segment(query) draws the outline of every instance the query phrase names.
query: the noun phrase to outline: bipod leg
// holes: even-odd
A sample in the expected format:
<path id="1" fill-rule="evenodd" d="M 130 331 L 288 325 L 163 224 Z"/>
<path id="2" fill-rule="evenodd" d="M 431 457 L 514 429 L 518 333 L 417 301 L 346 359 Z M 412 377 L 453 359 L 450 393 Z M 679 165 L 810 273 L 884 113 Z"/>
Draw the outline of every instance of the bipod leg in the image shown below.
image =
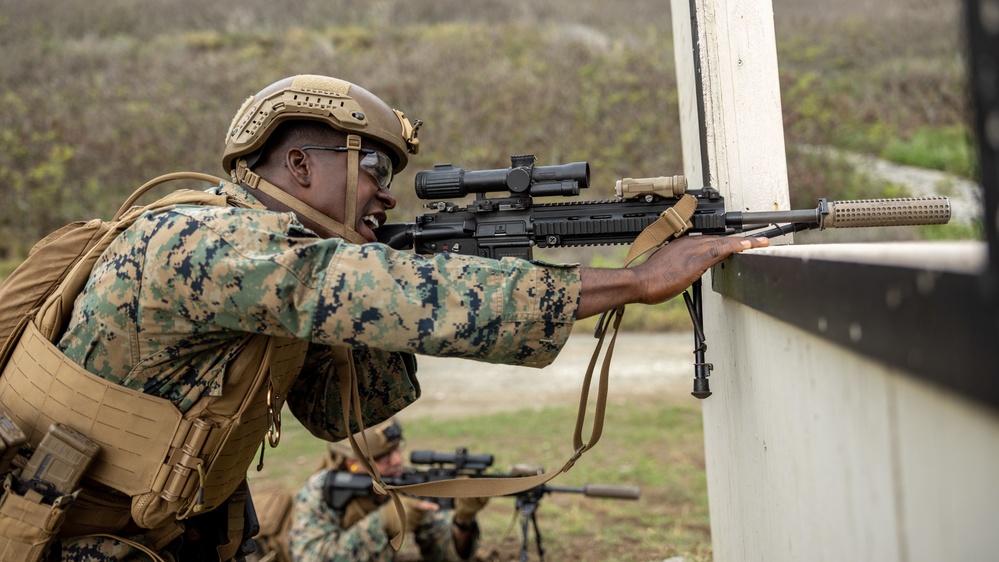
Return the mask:
<path id="1" fill-rule="evenodd" d="M 694 332 L 694 350 L 695 360 L 694 364 L 695 372 L 692 395 L 697 398 L 704 399 L 711 395 L 708 378 L 712 369 L 713 365 L 705 361 L 705 352 L 707 348 L 703 329 L 702 282 L 699 277 L 691 286 L 690 291 L 682 293 L 693 324 Z"/>
<path id="2" fill-rule="evenodd" d="M 536 515 L 536 511 L 532 511 L 530 516 L 535 535 L 536 541 L 536 545 L 537 551 L 539 555 L 539 561 L 542 562 L 544 561 L 544 549 L 542 545 L 542 539 L 537 523 Z"/>
<path id="3" fill-rule="evenodd" d="M 529 530 L 529 525 L 534 516 L 535 510 L 533 505 L 529 504 L 521 507 L 520 511 L 521 515 L 522 547 L 521 545 L 520 562 L 527 562 L 528 558 Z"/>

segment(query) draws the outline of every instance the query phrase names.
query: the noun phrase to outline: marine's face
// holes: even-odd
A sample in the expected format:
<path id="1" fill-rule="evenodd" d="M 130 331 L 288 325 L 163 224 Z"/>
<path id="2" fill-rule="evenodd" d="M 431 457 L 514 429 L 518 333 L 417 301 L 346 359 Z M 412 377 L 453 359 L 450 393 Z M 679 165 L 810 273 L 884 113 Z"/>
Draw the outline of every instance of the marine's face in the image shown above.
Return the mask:
<path id="1" fill-rule="evenodd" d="M 401 446 L 396 446 L 389 452 L 375 460 L 375 465 L 378 470 L 380 475 L 384 477 L 397 477 L 402 476 L 404 456 Z"/>
<path id="2" fill-rule="evenodd" d="M 379 143 L 364 138 L 359 156 L 356 219 L 353 229 L 368 241 L 377 241 L 375 231 L 387 221 L 387 211 L 396 207 L 396 200 L 388 188 L 381 185 L 391 181 L 391 159 L 387 162 L 378 155 L 388 155 L 389 151 Z M 344 223 L 346 215 L 344 208 L 347 178 L 348 153 L 332 150 L 313 149 L 306 151 L 315 164 L 313 168 L 317 189 L 310 189 L 308 204 L 338 222 Z M 378 152 L 363 153 L 369 150 Z"/>

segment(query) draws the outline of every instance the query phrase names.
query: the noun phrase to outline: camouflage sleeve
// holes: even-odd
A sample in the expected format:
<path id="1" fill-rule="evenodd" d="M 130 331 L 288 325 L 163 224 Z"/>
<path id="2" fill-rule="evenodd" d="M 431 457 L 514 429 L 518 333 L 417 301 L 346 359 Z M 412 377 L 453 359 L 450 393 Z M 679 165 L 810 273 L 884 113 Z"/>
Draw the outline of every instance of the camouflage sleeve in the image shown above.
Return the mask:
<path id="1" fill-rule="evenodd" d="M 393 250 L 378 244 L 355 245 L 342 244 L 331 262 L 317 300 L 314 334 L 320 340 L 342 341 L 350 345 L 375 345 L 389 351 L 409 351 L 426 355 L 467 358 L 490 362 L 541 367 L 550 363 L 567 340 L 578 305 L 580 285 L 578 268 L 547 266 L 516 259 L 493 260 L 444 253 L 427 258 Z"/>
<path id="2" fill-rule="evenodd" d="M 293 520 L 289 532 L 289 545 L 293 559 L 297 562 L 391 561 L 394 555 L 378 511 L 374 511 L 347 529 L 341 529 L 341 516 L 326 505 L 323 496 L 322 485 L 327 471 L 321 471 L 309 478 L 295 498 Z"/>
<path id="3" fill-rule="evenodd" d="M 416 374 L 416 357 L 407 353 L 393 353 L 365 347 L 353 350 L 359 393 L 364 397 L 361 414 L 366 428 L 379 423 L 415 401 L 420 395 L 420 389 Z M 334 441 L 346 438 L 348 433 L 339 421 L 342 416 L 342 396 L 339 390 L 339 382 L 331 358 L 331 347 L 311 343 L 305 364 L 288 395 L 287 404 L 294 416 L 316 437 L 329 441 Z M 355 426 L 352 431 L 360 431 Z"/>
<path id="4" fill-rule="evenodd" d="M 580 279 L 577 267 L 546 266 L 516 259 L 493 260 L 445 254 L 426 258 L 375 244 L 358 245 L 318 239 L 290 214 L 225 207 L 180 206 L 146 214 L 115 240 L 99 260 L 73 308 L 72 318 L 58 346 L 67 356 L 95 374 L 128 387 L 172 400 L 184 412 L 202 396 L 221 396 L 224 368 L 240 350 L 248 333 L 300 338 L 321 345 L 346 345 L 358 351 L 358 374 L 381 386 L 369 389 L 382 404 L 409 404 L 420 393 L 407 358 L 415 354 L 463 357 L 499 363 L 543 366 L 551 362 L 568 337 L 578 306 Z M 320 389 L 293 407 L 314 417 L 339 410 Z M 320 366 L 302 383 L 329 384 L 329 367 Z M 390 415 L 400 408 L 383 406 L 379 415 Z"/>
<path id="5" fill-rule="evenodd" d="M 290 215 L 242 209 L 185 207 L 173 210 L 154 232 L 147 247 L 157 254 L 145 259 L 164 266 L 144 273 L 149 314 L 172 313 L 196 323 L 205 323 L 234 330 L 297 337 L 316 342 L 442 356 L 463 357 L 498 363 L 544 366 L 551 362 L 567 338 L 578 306 L 580 279 L 577 267 L 545 266 L 518 259 L 495 260 L 447 254 L 426 258 L 378 244 L 359 245 L 307 237 Z"/>

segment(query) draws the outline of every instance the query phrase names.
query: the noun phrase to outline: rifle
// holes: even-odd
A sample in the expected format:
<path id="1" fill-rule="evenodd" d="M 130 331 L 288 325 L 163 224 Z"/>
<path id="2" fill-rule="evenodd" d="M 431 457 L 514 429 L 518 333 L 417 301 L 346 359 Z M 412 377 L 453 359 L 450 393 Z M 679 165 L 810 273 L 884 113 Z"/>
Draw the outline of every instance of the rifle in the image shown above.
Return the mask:
<path id="1" fill-rule="evenodd" d="M 402 476 L 382 478 L 386 484 L 399 486 L 451 479 L 459 477 L 482 477 L 484 471 L 492 466 L 494 460 L 492 454 L 469 454 L 467 448 L 460 447 L 453 453 L 445 453 L 423 450 L 412 451 L 410 458 L 411 464 L 426 465 L 434 465 L 424 471 L 405 466 Z M 327 476 L 323 487 L 325 500 L 328 506 L 337 511 L 341 511 L 352 498 L 372 495 L 372 480 L 370 476 L 340 471 L 331 471 Z M 427 499 L 436 503 L 444 508 L 453 509 L 453 498 L 435 497 Z"/>
<path id="2" fill-rule="evenodd" d="M 447 252 L 498 259 L 508 257 L 531 259 L 534 248 L 629 244 L 651 224 L 688 194 L 697 200 L 687 235 L 728 235 L 744 233 L 771 238 L 810 229 L 943 224 L 949 221 L 951 212 L 949 198 L 940 196 L 908 198 L 830 201 L 821 198 L 816 209 L 757 212 L 726 211 L 724 197 L 712 186 L 689 190 L 684 176 L 617 180 L 615 200 L 535 203 L 533 197 L 573 197 L 589 186 L 589 165 L 585 162 L 539 167 L 533 155 L 512 156 L 510 168 L 491 170 L 464 170 L 445 163 L 417 173 L 414 186 L 418 197 L 431 202 L 424 205 L 435 212 L 417 216 L 414 223 L 388 223 L 377 230 L 378 240 L 394 248 L 424 254 Z M 697 280 L 683 296 L 695 330 L 695 371 L 693 396 L 702 399 L 711 395 L 708 378 L 714 365 L 705 362 L 706 345 L 702 327 L 701 280 Z M 445 200 L 475 193 L 475 200 L 464 206 Z M 504 191 L 503 196 L 491 198 L 484 194 Z"/>
<path id="3" fill-rule="evenodd" d="M 515 508 L 519 516 L 521 524 L 521 540 L 520 562 L 526 562 L 529 538 L 529 525 L 533 528 L 535 539 L 535 544 L 540 560 L 544 560 L 544 551 L 541 534 L 538 527 L 536 515 L 540 500 L 545 494 L 554 493 L 573 493 L 582 494 L 587 497 L 594 497 L 611 499 L 634 500 L 639 499 L 640 491 L 638 487 L 587 484 L 581 487 L 555 486 L 547 484 L 543 484 L 526 491 L 516 494 Z M 542 468 L 522 465 L 516 465 L 511 471 L 511 475 L 528 476 L 542 473 Z"/>
<path id="4" fill-rule="evenodd" d="M 542 473 L 541 467 L 526 465 L 514 465 L 508 474 L 485 473 L 493 465 L 493 454 L 475 455 L 469 454 L 466 448 L 458 448 L 454 454 L 424 450 L 412 451 L 410 458 L 411 464 L 429 466 L 426 470 L 408 466 L 400 477 L 382 479 L 386 484 L 401 486 L 463 477 L 474 478 L 498 478 L 531 476 Z M 511 495 L 515 497 L 515 508 L 521 520 L 522 541 L 521 560 L 527 561 L 529 526 L 533 528 L 537 552 L 543 561 L 544 552 L 536 516 L 541 497 L 551 493 L 577 493 L 587 497 L 628 500 L 638 500 L 640 493 L 639 487 L 587 484 L 580 487 L 557 486 L 544 484 Z M 328 506 L 337 511 L 342 511 L 350 500 L 356 497 L 365 497 L 374 494 L 371 476 L 343 471 L 330 471 L 325 479 L 323 489 L 324 498 Z M 444 497 L 423 497 L 422 499 L 436 503 L 445 509 L 454 509 L 454 498 Z"/>

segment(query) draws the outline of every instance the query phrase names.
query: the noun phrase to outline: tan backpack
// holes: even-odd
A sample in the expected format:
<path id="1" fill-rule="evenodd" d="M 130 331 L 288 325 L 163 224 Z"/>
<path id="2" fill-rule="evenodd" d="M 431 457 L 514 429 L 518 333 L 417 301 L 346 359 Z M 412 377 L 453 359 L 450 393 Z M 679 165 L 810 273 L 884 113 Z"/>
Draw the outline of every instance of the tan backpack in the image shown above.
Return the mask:
<path id="1" fill-rule="evenodd" d="M 213 176 L 194 173 L 180 173 L 161 176 L 140 187 L 128 198 L 110 221 L 95 219 L 71 223 L 48 235 L 33 246 L 27 258 L 0 285 L 0 367 L 6 362 L 9 353 L 28 322 L 61 286 L 63 295 L 58 302 L 52 303 L 58 326 L 45 326 L 49 331 L 64 325 L 75 297 L 82 289 L 94 264 L 113 239 L 130 226 L 144 211 L 182 204 L 194 204 L 223 206 L 235 204 L 226 197 L 193 190 L 179 190 L 149 205 L 141 207 L 131 207 L 136 200 L 155 186 L 174 179 L 197 179 L 219 184 L 222 180 Z M 53 339 L 60 334 L 51 334 Z"/>
<path id="2" fill-rule="evenodd" d="M 194 190 L 178 190 L 146 206 L 132 207 L 136 200 L 155 186 L 174 179 L 194 179 L 219 184 L 223 180 L 206 174 L 179 173 L 158 177 L 139 188 L 127 199 L 110 221 L 96 219 L 71 223 L 45 237 L 32 248 L 27 259 L 0 285 L 0 369 L 5 375 L 0 381 L 7 391 L 15 390 L 8 398 L 12 418 L 29 436 L 29 444 L 36 447 L 48 424 L 41 419 L 26 420 L 35 414 L 25 400 L 21 400 L 8 371 L 17 371 L 18 353 L 24 354 L 25 344 L 32 339 L 41 340 L 49 347 L 60 336 L 72 310 L 74 300 L 82 290 L 96 261 L 113 240 L 146 211 L 180 205 L 232 206 L 241 204 L 227 197 Z M 23 496 L 7 492 L 0 506 L 0 559 L 33 560 L 42 554 L 48 541 L 58 532 L 65 518 L 64 503 L 58 500 L 54 506 L 45 505 L 31 494 Z M 72 402 L 73 395 L 93 397 L 87 388 L 67 388 Z M 24 373 L 33 378 L 36 372 Z M 36 381 L 28 381 L 28 388 Z"/>

